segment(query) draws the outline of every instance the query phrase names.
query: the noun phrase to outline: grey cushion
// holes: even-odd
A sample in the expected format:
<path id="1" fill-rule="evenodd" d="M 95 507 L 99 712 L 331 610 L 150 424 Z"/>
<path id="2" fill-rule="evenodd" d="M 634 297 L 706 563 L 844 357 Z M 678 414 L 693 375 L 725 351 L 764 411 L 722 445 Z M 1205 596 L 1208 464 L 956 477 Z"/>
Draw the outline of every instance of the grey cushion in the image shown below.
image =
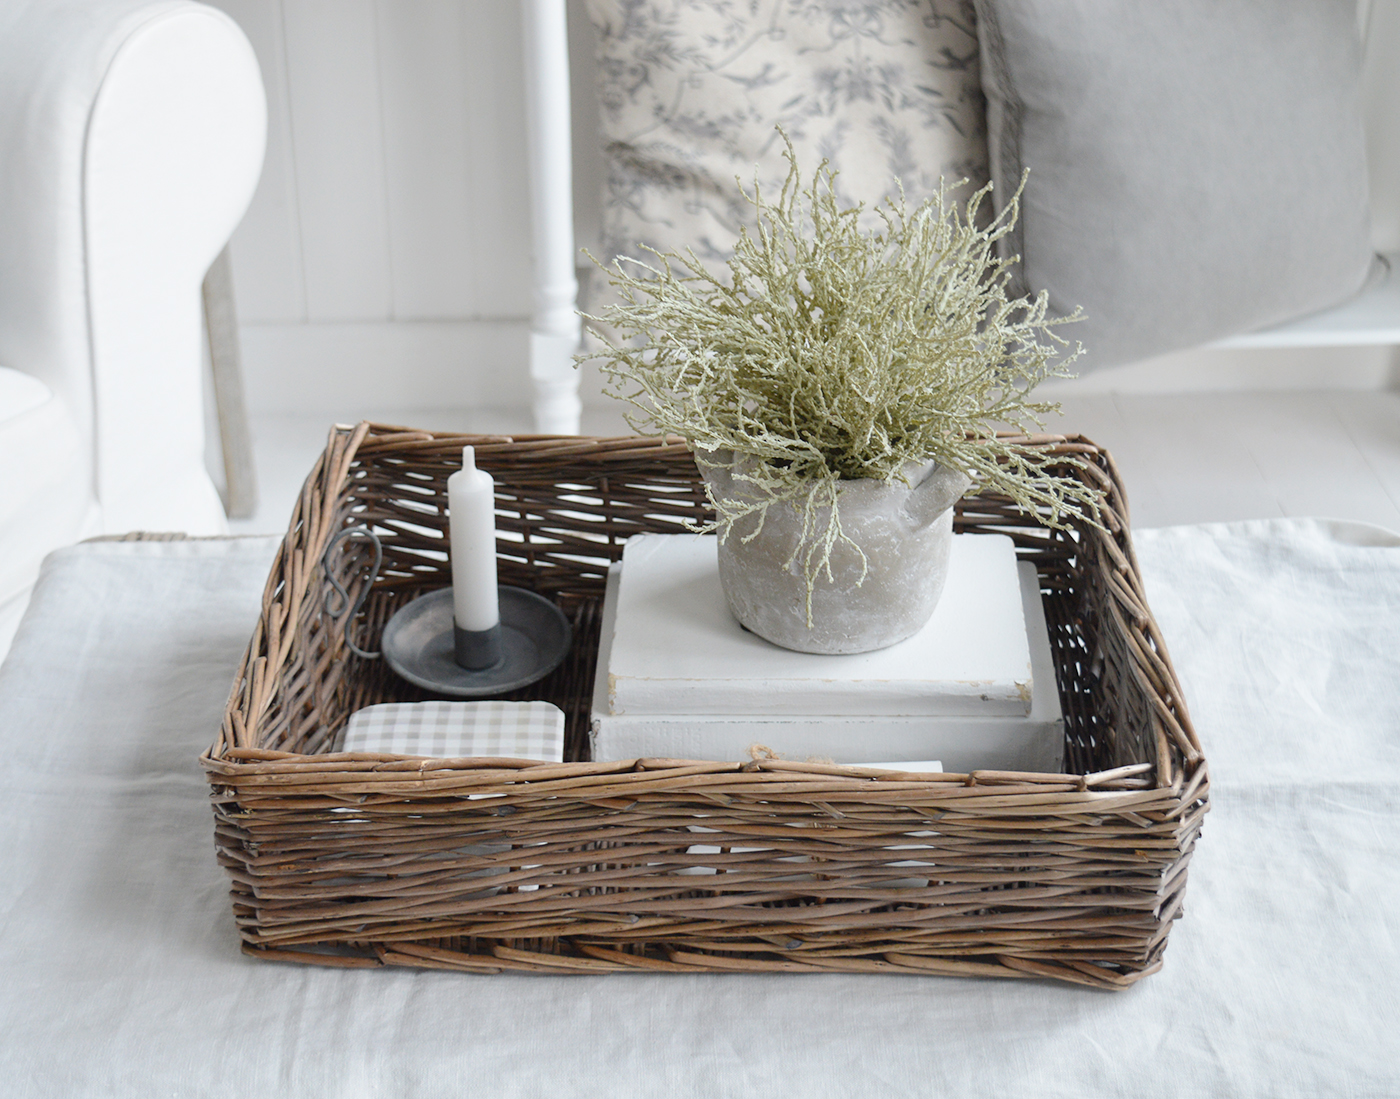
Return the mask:
<path id="1" fill-rule="evenodd" d="M 1021 254 L 1023 290 L 1048 290 L 1053 311 L 1064 314 L 1082 305 L 1087 319 L 1060 332 L 1085 344 L 1084 370 L 1120 364 L 1276 323 L 1335 304 L 1361 288 L 1372 259 L 1359 83 L 1360 53 L 1353 0 L 977 0 L 991 168 L 999 204 L 1013 192 L 1024 167 L 1031 169 L 1018 231 L 1003 242 L 1007 252 Z"/>

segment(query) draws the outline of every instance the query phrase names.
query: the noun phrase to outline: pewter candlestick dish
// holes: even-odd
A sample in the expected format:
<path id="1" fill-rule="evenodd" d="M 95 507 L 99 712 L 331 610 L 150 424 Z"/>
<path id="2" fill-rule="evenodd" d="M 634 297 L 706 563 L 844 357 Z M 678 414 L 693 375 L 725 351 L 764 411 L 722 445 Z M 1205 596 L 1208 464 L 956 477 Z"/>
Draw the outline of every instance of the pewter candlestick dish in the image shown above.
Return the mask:
<path id="1" fill-rule="evenodd" d="M 350 634 L 351 627 L 376 578 L 383 557 L 378 537 L 366 527 L 342 530 L 329 543 L 321 559 L 330 588 L 325 597 L 325 612 L 338 618 L 350 601 L 346 590 L 335 577 L 330 566 L 331 555 L 340 542 L 350 537 L 366 537 L 374 546 L 374 559 L 369 578 L 345 618 L 345 636 L 348 647 L 359 657 L 374 660 L 382 655 L 389 667 L 403 679 L 434 694 L 451 698 L 476 698 L 501 694 L 540 680 L 558 667 L 572 644 L 572 628 L 562 611 L 550 601 L 530 590 L 499 585 L 501 658 L 495 664 L 477 670 L 457 664 L 452 587 L 441 588 L 418 598 L 398 610 L 384 628 L 380 652 L 369 652 L 356 645 Z"/>
<path id="2" fill-rule="evenodd" d="M 454 698 L 472 698 L 498 694 L 530 684 L 549 674 L 561 663 L 570 646 L 573 635 L 568 620 L 552 602 L 529 590 L 501 585 L 499 589 L 502 658 L 490 667 L 479 669 L 462 668 L 455 660 L 452 588 L 443 588 L 418 598 L 400 609 L 385 626 L 381 644 L 383 657 L 392 670 L 407 681 L 432 692 Z"/>

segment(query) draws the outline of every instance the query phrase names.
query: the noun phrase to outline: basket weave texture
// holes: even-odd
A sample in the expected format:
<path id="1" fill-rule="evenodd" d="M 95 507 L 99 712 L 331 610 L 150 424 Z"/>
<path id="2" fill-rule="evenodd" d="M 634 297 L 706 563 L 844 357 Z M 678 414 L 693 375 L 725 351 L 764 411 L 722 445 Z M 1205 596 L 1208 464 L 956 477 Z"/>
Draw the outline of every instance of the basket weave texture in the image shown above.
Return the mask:
<path id="1" fill-rule="evenodd" d="M 1208 771 L 1167 652 L 1145 600 L 1128 530 L 1125 498 L 1110 455 L 1081 437 L 1037 436 L 1026 441 L 1085 464 L 1063 467 L 1102 493 L 1104 527 L 1048 531 L 1003 498 L 981 495 L 957 504 L 957 531 L 1009 534 L 1039 573 L 1065 719 L 1067 774 L 984 772 L 922 776 L 778 760 L 726 763 L 662 759 L 588 763 L 587 731 L 606 569 L 634 533 L 676 531 L 709 513 L 692 455 L 678 439 L 460 436 L 366 424 L 336 428 L 304 488 L 268 579 L 259 620 L 236 679 L 218 738 L 202 759 L 212 790 L 218 860 L 231 876 L 233 912 L 247 953 L 268 958 L 347 966 L 407 965 L 473 972 L 749 971 L 864 972 L 1054 978 L 1120 989 L 1160 967 L 1170 926 L 1181 914 L 1188 861 L 1208 806 Z M 384 565 L 351 632 L 361 648 L 375 648 L 386 620 L 410 599 L 451 582 L 445 551 L 446 482 L 467 442 L 497 482 L 499 579 L 553 597 L 573 621 L 576 641 L 566 662 L 546 680 L 505 697 L 551 700 L 567 713 L 566 764 L 483 758 L 439 759 L 334 752 L 338 734 L 359 707 L 424 697 L 382 665 L 351 654 L 340 622 L 324 613 L 323 549 L 340 529 L 370 523 L 383 538 Z M 331 564 L 353 597 L 365 585 L 372 551 L 351 539 Z"/>

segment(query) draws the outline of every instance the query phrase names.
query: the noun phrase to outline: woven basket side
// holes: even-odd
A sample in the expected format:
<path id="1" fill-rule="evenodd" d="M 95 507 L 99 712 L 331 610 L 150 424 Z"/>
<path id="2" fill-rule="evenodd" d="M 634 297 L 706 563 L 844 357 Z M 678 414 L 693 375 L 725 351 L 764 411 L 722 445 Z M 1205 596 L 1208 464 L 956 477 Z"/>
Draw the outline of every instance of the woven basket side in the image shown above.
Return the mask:
<path id="1" fill-rule="evenodd" d="M 338 655 L 333 637 L 323 627 L 320 555 L 340 524 L 347 476 L 357 449 L 370 432 L 369 423 L 352 429 L 337 427 L 331 431 L 326 448 L 311 471 L 294 506 L 288 529 L 275 555 L 262 598 L 262 610 L 237 673 L 219 734 L 206 759 L 241 750 L 293 750 L 309 753 L 326 750 L 328 737 L 321 716 L 335 677 L 331 674 Z"/>
<path id="2" fill-rule="evenodd" d="M 1183 765 L 1197 762 L 1201 755 L 1158 629 L 1146 607 L 1131 541 L 1127 502 L 1120 475 L 1109 454 L 1083 438 L 1022 437 L 1068 460 L 1049 471 L 1081 480 L 1101 496 L 1100 526 L 1073 521 L 1067 529 L 1050 529 L 1028 518 L 1010 498 L 982 494 L 959 502 L 955 528 L 961 532 L 1004 533 L 1014 538 L 1022 558 L 1036 562 L 1066 728 L 1066 771 L 1083 775 L 1151 761 L 1158 786 L 1180 784 Z M 1144 675 L 1144 663 L 1156 670 Z"/>
<path id="3" fill-rule="evenodd" d="M 959 503 L 957 530 L 1009 534 L 1039 573 L 1066 720 L 1070 775 L 982 773 L 916 780 L 840 767 L 774 761 L 742 765 L 669 760 L 551 764 L 328 754 L 348 713 L 372 702 L 420 697 L 381 666 L 350 655 L 341 623 L 322 614 L 322 550 L 338 529 L 369 523 L 384 537 L 385 567 L 351 633 L 362 646 L 375 647 L 387 617 L 417 593 L 449 582 L 444 542 L 446 480 L 470 442 L 497 480 L 502 579 L 547 592 L 572 614 L 578 641 L 564 668 L 530 691 L 570 713 L 570 758 L 582 761 L 604 572 L 632 533 L 678 530 L 707 514 L 693 458 L 674 441 L 464 437 L 367 426 L 334 433 L 296 508 L 219 741 L 204 760 L 213 787 L 220 859 L 233 880 L 234 911 L 247 948 L 264 956 L 350 965 L 404 964 L 483 972 L 779 970 L 1035 975 L 1119 988 L 1158 968 L 1171 922 L 1180 914 L 1189 854 L 1207 806 L 1207 775 L 1168 657 L 1142 596 L 1119 478 L 1109 457 L 1084 439 L 1031 438 L 1104 495 L 1104 524 L 1050 532 L 1004 499 L 983 495 Z M 368 549 L 353 540 L 330 563 L 353 597 L 368 575 Z M 910 892 L 912 842 L 929 881 Z"/>

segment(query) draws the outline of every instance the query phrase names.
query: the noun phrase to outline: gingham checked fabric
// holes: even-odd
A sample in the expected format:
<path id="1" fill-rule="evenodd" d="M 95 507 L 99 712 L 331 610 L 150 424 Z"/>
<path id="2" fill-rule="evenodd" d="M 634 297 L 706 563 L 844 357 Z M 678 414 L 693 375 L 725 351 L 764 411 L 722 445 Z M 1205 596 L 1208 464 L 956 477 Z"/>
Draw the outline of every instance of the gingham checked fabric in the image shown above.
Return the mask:
<path id="1" fill-rule="evenodd" d="M 385 703 L 359 710 L 351 716 L 343 737 L 341 751 L 456 758 L 473 756 L 519 758 L 546 761 L 563 760 L 564 714 L 557 706 L 544 702 L 517 702 L 490 700 L 475 702 L 428 701 L 416 703 Z"/>

